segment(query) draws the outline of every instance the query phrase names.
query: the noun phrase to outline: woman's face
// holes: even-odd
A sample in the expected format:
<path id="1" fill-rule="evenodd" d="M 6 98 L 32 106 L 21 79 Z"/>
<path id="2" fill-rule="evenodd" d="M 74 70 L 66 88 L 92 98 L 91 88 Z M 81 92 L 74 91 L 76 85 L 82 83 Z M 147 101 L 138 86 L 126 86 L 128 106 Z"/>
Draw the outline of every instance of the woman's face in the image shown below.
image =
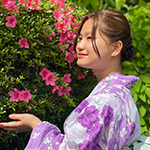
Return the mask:
<path id="1" fill-rule="evenodd" d="M 98 55 L 99 54 L 96 54 L 93 48 L 91 39 L 92 31 L 92 19 L 88 19 L 84 24 L 81 30 L 79 37 L 79 42 L 78 42 L 76 47 L 77 57 L 77 63 L 80 67 L 89 68 L 95 70 L 100 70 L 107 69 L 107 64 L 108 66 L 111 57 L 112 47 L 112 46 L 105 42 L 107 41 L 103 39 L 99 33 L 98 29 L 97 31 L 96 29 L 95 40 L 100 56 L 100 59 Z"/>

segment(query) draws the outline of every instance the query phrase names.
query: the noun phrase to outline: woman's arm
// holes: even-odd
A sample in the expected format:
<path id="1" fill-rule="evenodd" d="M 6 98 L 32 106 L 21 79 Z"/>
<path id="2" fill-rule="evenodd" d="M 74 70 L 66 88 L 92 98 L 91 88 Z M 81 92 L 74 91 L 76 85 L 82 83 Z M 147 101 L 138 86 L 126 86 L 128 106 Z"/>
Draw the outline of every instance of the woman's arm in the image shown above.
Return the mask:
<path id="1" fill-rule="evenodd" d="M 4 129 L 5 130 L 17 132 L 21 132 L 28 131 L 32 130 L 37 124 L 41 123 L 41 120 L 35 116 L 31 114 L 12 114 L 8 116 L 13 120 L 15 120 L 15 121 L 0 123 L 0 127 Z"/>

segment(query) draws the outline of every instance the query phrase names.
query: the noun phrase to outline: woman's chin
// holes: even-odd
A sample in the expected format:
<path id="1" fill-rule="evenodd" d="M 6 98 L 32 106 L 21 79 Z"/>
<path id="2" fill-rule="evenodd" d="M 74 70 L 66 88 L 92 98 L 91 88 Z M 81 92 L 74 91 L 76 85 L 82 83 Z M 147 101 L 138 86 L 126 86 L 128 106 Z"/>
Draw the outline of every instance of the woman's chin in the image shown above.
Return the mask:
<path id="1" fill-rule="evenodd" d="M 77 65 L 80 67 L 90 69 L 89 65 L 84 63 L 82 63 L 79 61 L 77 61 Z"/>

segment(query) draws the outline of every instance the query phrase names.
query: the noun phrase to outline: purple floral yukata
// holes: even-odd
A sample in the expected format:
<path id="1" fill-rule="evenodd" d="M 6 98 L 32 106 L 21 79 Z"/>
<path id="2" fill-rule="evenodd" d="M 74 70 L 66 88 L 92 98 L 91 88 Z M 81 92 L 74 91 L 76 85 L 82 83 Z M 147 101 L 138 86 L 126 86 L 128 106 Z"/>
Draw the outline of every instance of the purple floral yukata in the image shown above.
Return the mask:
<path id="1" fill-rule="evenodd" d="M 43 122 L 35 126 L 33 130 L 29 141 L 25 149 L 26 150 L 121 150 L 124 146 L 128 146 L 139 137 L 141 133 L 140 129 L 139 114 L 135 104 L 132 98 L 132 93 L 131 95 L 130 89 L 139 79 L 138 77 L 131 75 L 126 76 L 119 74 L 114 74 L 107 77 L 97 84 L 97 85 L 88 97 L 84 99 L 74 111 L 69 115 L 64 123 L 64 134 L 61 134 L 60 130 L 54 125 L 47 122 Z"/>

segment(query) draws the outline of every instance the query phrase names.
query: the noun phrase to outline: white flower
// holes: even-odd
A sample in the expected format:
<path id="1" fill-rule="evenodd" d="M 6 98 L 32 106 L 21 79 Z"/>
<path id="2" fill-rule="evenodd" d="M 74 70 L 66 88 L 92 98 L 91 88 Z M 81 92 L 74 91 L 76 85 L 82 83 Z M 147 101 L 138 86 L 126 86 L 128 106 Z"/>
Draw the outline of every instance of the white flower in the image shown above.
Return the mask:
<path id="1" fill-rule="evenodd" d="M 48 137 L 44 140 L 44 144 L 50 143 L 51 141 L 51 139 L 50 141 Z"/>
<path id="2" fill-rule="evenodd" d="M 120 136 L 123 138 L 126 133 L 127 135 L 127 131 L 125 130 L 125 126 L 122 130 L 121 132 L 120 130 Z"/>
<path id="3" fill-rule="evenodd" d="M 40 134 L 41 133 L 34 132 L 33 137 L 33 139 L 36 139 Z"/>

